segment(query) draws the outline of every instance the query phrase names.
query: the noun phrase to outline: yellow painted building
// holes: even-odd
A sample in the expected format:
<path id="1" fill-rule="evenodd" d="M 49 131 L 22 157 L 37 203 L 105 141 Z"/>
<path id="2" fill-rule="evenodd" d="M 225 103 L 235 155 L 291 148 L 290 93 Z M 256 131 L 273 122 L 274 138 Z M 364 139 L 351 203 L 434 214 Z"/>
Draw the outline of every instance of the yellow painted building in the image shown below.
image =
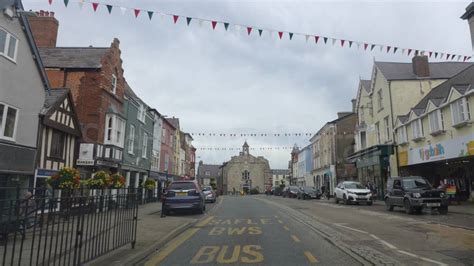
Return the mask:
<path id="1" fill-rule="evenodd" d="M 415 105 L 404 115 L 397 117 L 395 128 L 398 146 L 398 158 L 401 175 L 420 175 L 426 177 L 436 186 L 442 181 L 456 186 L 457 196 L 462 200 L 473 198 L 474 178 L 474 114 L 472 109 L 474 105 L 474 66 L 471 66 L 432 90 Z"/>
<path id="2" fill-rule="evenodd" d="M 383 196 L 385 189 L 386 177 L 398 175 L 398 165 L 397 161 L 395 135 L 393 130 L 397 117 L 406 114 L 425 96 L 434 88 L 471 65 L 471 63 L 445 62 L 429 63 L 427 56 L 415 56 L 410 63 L 374 62 L 371 80 L 360 80 L 356 101 L 356 107 L 359 119 L 355 134 L 356 152 L 348 157 L 357 165 L 359 181 L 364 183 L 369 181 L 375 184 L 378 190 L 378 196 Z"/>

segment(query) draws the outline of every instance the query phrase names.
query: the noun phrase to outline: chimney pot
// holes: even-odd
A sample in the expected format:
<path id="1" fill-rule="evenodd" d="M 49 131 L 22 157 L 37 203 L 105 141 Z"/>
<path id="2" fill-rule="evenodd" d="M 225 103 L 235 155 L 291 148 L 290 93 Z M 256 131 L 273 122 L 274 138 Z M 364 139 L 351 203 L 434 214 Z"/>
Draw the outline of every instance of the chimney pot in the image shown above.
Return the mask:
<path id="1" fill-rule="evenodd" d="M 56 12 L 51 11 L 50 14 L 51 17 L 54 17 L 55 13 Z"/>
<path id="2" fill-rule="evenodd" d="M 417 76 L 420 77 L 429 77 L 430 75 L 428 59 L 428 57 L 424 55 L 417 55 L 412 58 L 413 73 Z"/>
<path id="3" fill-rule="evenodd" d="M 45 11 L 44 15 L 45 17 L 49 17 L 49 11 Z"/>
<path id="4" fill-rule="evenodd" d="M 44 15 L 44 10 L 40 10 L 39 16 L 43 17 Z"/>

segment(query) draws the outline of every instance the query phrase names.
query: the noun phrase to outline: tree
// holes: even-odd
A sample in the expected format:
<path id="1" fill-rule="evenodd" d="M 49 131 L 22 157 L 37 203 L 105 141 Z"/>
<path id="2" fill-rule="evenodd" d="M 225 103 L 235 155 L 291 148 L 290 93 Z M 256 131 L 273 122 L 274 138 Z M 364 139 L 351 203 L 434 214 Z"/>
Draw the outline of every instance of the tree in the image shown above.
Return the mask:
<path id="1" fill-rule="evenodd" d="M 217 185 L 215 181 L 216 181 L 215 178 L 211 178 L 210 182 L 210 186 L 214 189 L 212 190 L 216 190 L 217 189 Z"/>
<path id="2" fill-rule="evenodd" d="M 280 187 L 282 189 L 286 188 L 285 187 L 285 181 L 283 180 L 279 181 L 281 182 Z"/>

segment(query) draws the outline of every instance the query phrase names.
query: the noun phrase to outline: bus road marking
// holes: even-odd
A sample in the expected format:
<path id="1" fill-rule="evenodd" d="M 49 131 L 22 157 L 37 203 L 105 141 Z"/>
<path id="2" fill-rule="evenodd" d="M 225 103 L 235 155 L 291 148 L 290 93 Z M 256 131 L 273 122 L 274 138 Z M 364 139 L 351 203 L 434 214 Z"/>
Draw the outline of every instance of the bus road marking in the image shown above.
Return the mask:
<path id="1" fill-rule="evenodd" d="M 310 251 L 304 251 L 304 254 L 310 263 L 317 263 L 318 261 L 315 256 L 314 257 Z"/>

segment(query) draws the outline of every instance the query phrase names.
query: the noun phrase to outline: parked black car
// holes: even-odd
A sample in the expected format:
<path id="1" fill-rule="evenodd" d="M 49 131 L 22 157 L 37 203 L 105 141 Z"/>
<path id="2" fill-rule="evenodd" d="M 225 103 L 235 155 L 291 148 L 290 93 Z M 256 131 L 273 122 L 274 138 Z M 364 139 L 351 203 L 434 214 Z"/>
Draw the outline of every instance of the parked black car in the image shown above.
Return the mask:
<path id="1" fill-rule="evenodd" d="M 280 186 L 276 186 L 272 188 L 272 195 L 277 196 L 282 196 L 283 192 L 283 190 Z"/>
<path id="2" fill-rule="evenodd" d="M 440 214 L 447 214 L 448 210 L 448 202 L 444 190 L 435 189 L 425 178 L 417 176 L 411 176 L 409 177 L 390 177 L 387 181 L 387 192 L 385 199 L 386 208 L 388 211 L 392 211 L 394 207 L 404 207 L 407 214 L 417 213 L 421 213 L 423 208 L 428 208 L 437 209 Z"/>
<path id="3" fill-rule="evenodd" d="M 306 187 L 301 187 L 299 191 L 298 190 L 297 198 L 300 199 L 306 200 L 307 199 L 319 199 L 321 198 L 321 194 L 320 190 L 314 187 L 304 186 Z"/>
<path id="4" fill-rule="evenodd" d="M 297 195 L 300 189 L 296 186 L 287 186 L 289 187 L 285 187 L 285 189 L 283 191 L 283 197 L 296 198 L 297 198 Z"/>

